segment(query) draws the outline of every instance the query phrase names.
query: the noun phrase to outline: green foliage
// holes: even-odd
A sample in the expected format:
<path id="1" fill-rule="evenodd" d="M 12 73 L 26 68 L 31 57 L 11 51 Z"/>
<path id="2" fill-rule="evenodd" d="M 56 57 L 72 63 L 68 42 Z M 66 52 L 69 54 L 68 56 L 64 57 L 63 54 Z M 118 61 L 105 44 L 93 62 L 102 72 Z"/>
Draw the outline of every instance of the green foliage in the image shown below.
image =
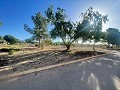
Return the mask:
<path id="1" fill-rule="evenodd" d="M 2 36 L 0 36 L 0 40 L 4 40 Z"/>
<path id="2" fill-rule="evenodd" d="M 102 39 L 103 35 L 102 30 L 103 23 L 106 23 L 108 20 L 108 15 L 105 15 L 105 16 L 101 14 L 97 11 L 94 11 L 92 7 L 90 7 L 85 13 L 81 13 L 82 20 L 78 23 L 77 30 L 78 28 L 81 32 L 80 35 L 83 40 L 83 42 L 89 40 L 89 41 L 94 40 L 94 43 L 93 48 L 95 52 L 95 48 L 94 47 L 96 42 L 98 42 Z"/>
<path id="3" fill-rule="evenodd" d="M 70 21 L 65 20 L 67 19 L 67 15 L 65 14 L 65 10 L 58 7 L 56 12 L 54 12 L 53 7 L 54 6 L 50 6 L 46 11 L 46 16 L 47 16 L 49 21 L 50 21 L 53 26 L 54 24 L 54 27 L 50 32 L 51 37 L 55 39 L 55 38 L 60 37 L 62 40 L 64 44 L 67 48 L 67 50 L 69 50 L 72 43 L 79 38 L 78 31 L 76 29 L 76 24 Z"/>
<path id="4" fill-rule="evenodd" d="M 60 45 L 64 45 L 64 43 L 59 41 L 58 42 L 54 42 L 53 45 L 57 46 Z"/>
<path id="5" fill-rule="evenodd" d="M 120 31 L 118 29 L 114 28 L 108 28 L 107 31 L 107 41 L 109 44 L 116 45 L 120 45 Z"/>
<path id="6" fill-rule="evenodd" d="M 107 42 L 107 32 L 101 32 L 101 41 L 103 42 Z"/>
<path id="7" fill-rule="evenodd" d="M 62 40 L 64 44 L 67 48 L 67 50 L 69 50 L 72 43 L 78 39 L 81 38 L 84 40 L 82 41 L 90 40 L 94 40 L 94 42 L 96 42 L 100 41 L 101 37 L 102 29 L 102 24 L 107 22 L 108 21 L 107 17 L 109 16 L 105 15 L 107 16 L 104 16 L 97 11 L 93 11 L 93 8 L 91 7 L 87 10 L 86 11 L 86 12 L 81 14 L 82 20 L 77 23 L 74 23 L 70 21 L 65 20 L 67 19 L 67 15 L 65 14 L 65 10 L 58 7 L 56 12 L 54 12 L 53 7 L 54 6 L 50 6 L 46 11 L 46 13 L 45 11 L 47 18 L 48 16 L 48 19 L 54 27 L 50 32 L 52 38 L 55 38 L 60 37 Z M 93 24 L 90 23 L 93 22 Z"/>
<path id="8" fill-rule="evenodd" d="M 0 27 L 2 25 L 1 21 L 0 23 Z"/>
<path id="9" fill-rule="evenodd" d="M 96 42 L 100 41 L 102 32 L 102 27 L 104 22 L 105 24 L 108 20 L 108 15 L 105 15 L 105 16 L 101 14 L 97 11 L 94 11 L 92 7 L 91 7 L 87 10 L 86 11 L 86 12 L 81 14 L 81 16 L 84 18 L 82 20 L 83 32 L 82 31 L 83 37 L 82 35 L 83 39 L 84 39 L 84 38 L 88 40 L 94 40 L 94 42 Z"/>
<path id="10" fill-rule="evenodd" d="M 0 37 L 0 43 L 4 43 L 5 41 L 3 37 L 1 35 Z"/>
<path id="11" fill-rule="evenodd" d="M 16 52 L 16 50 L 12 48 L 11 47 L 8 51 L 8 54 L 11 55 Z"/>
<path id="12" fill-rule="evenodd" d="M 65 10 L 59 7 L 58 7 L 56 12 L 54 12 L 52 4 L 45 12 L 49 22 L 52 22 L 50 23 L 55 24 L 57 22 L 61 22 L 65 21 L 65 20 L 67 17 L 66 13 L 65 15 Z"/>
<path id="13" fill-rule="evenodd" d="M 27 32 L 28 32 L 33 35 L 32 38 L 34 40 L 40 41 L 39 42 L 39 46 L 37 47 L 40 47 L 40 44 L 41 40 L 46 38 L 47 36 L 47 31 L 48 19 L 47 21 L 46 17 L 42 16 L 43 15 L 39 12 L 35 14 L 36 15 L 31 17 L 31 18 L 34 24 L 34 28 L 33 29 L 29 28 L 25 23 L 24 28 Z"/>
<path id="14" fill-rule="evenodd" d="M 11 35 L 6 35 L 4 36 L 4 40 L 5 40 L 10 44 L 14 44 L 18 42 L 18 39 Z"/>
<path id="15" fill-rule="evenodd" d="M 25 42 L 28 43 L 33 43 L 33 39 L 31 38 L 27 39 L 25 39 Z"/>
<path id="16" fill-rule="evenodd" d="M 52 40 L 48 39 L 44 40 L 45 45 L 48 45 L 46 46 L 51 45 L 53 44 Z"/>

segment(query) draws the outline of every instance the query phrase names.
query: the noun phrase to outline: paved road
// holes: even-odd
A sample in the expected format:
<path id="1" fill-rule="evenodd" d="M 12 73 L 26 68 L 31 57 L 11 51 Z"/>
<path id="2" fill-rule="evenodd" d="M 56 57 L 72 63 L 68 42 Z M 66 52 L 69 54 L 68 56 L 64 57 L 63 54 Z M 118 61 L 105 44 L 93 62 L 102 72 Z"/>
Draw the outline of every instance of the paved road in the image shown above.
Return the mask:
<path id="1" fill-rule="evenodd" d="M 93 60 L 85 61 L 68 65 L 60 67 L 53 69 L 42 71 L 43 72 L 34 73 L 19 77 L 0 81 L 0 90 L 120 90 L 120 53 L 115 53 L 115 55 L 107 55 L 103 57 Z"/>

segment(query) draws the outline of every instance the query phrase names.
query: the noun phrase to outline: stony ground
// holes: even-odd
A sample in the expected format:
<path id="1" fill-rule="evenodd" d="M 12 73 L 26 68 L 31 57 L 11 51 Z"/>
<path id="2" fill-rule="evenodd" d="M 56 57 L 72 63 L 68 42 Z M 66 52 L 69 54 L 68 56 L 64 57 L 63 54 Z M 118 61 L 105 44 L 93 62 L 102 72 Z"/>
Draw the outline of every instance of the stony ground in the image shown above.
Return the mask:
<path id="1" fill-rule="evenodd" d="M 70 52 L 66 52 L 62 51 L 65 49 L 63 48 L 54 47 L 50 49 L 44 49 L 44 50 L 31 53 L 27 53 L 16 55 L 10 55 L 12 56 L 6 55 L 2 55 L 0 56 L 0 60 L 7 60 L 8 62 L 5 66 L 1 66 L 0 69 L 0 76 L 13 73 L 18 72 L 24 71 L 27 70 L 41 67 L 51 65 L 60 63 L 70 61 L 79 59 L 89 57 L 96 55 L 96 54 L 92 53 L 94 52 L 92 51 L 87 48 L 83 50 L 83 47 L 82 49 L 78 48 L 73 48 Z M 97 54 L 101 54 L 102 53 L 97 53 Z"/>

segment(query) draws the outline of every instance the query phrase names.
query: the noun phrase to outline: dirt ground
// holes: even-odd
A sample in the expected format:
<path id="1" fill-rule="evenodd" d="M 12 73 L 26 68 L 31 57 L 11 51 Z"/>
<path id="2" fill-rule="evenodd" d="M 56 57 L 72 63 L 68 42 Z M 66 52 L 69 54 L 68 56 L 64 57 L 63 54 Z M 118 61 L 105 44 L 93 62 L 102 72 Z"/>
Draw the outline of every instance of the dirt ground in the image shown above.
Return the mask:
<path id="1" fill-rule="evenodd" d="M 97 53 L 93 53 L 93 51 L 92 47 L 73 47 L 72 45 L 71 50 L 70 52 L 64 52 L 65 49 L 67 49 L 63 46 L 47 46 L 42 50 L 35 47 L 26 47 L 20 51 L 17 52 L 12 55 L 9 55 L 6 53 L 0 55 L 0 61 L 7 61 L 7 63 L 6 64 L 2 66 L 1 64 L 0 69 L 0 76 L 13 73 L 18 72 L 29 70 L 35 68 L 43 67 L 45 66 L 52 65 L 60 63 L 69 61 L 76 60 L 88 57 L 95 56 L 96 54 L 104 54 L 100 52 L 104 52 L 108 51 L 106 49 L 96 48 Z"/>
<path id="2" fill-rule="evenodd" d="M 64 50 L 67 48 L 64 46 L 52 46 L 54 45 L 48 46 L 44 46 L 44 48 L 42 50 L 37 48 L 38 47 L 34 47 L 22 46 L 15 46 L 17 45 L 11 46 L 1 46 L 0 44 L 0 49 L 3 48 L 22 48 L 22 50 L 14 53 L 13 56 L 26 54 L 38 52 L 50 50 Z M 81 51 L 93 51 L 92 47 L 88 47 L 74 46 L 75 47 L 71 46 L 71 50 L 73 51 L 74 49 L 74 51 L 78 50 Z M 99 51 L 104 51 L 102 52 L 107 51 L 109 50 L 105 49 L 99 48 L 97 46 L 96 50 Z M 6 52 L 0 52 L 0 56 L 4 55 L 8 55 L 8 53 Z M 11 54 L 11 56 L 12 56 L 12 55 Z"/>

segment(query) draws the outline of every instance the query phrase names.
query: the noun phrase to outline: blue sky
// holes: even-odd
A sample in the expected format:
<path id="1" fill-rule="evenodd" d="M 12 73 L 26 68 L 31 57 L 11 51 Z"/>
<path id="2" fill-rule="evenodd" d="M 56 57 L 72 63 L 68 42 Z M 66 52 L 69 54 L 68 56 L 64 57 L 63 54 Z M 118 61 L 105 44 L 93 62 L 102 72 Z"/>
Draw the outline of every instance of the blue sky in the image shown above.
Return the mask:
<path id="1" fill-rule="evenodd" d="M 109 20 L 109 22 L 104 26 L 104 30 L 107 28 L 112 27 L 120 29 L 120 5 L 120 0 L 0 0 L 0 20 L 3 24 L 0 28 L 0 35 L 4 36 L 5 35 L 12 35 L 18 38 L 19 39 L 23 40 L 31 37 L 31 35 L 27 32 L 26 32 L 23 27 L 25 23 L 26 24 L 30 27 L 31 27 L 32 29 L 33 25 L 31 18 L 31 15 L 35 15 L 35 13 L 40 12 L 43 14 L 44 14 L 44 11 L 51 5 L 55 6 L 53 7 L 55 8 L 59 7 L 64 8 L 68 16 L 69 19 L 70 17 L 72 21 L 79 21 L 79 17 L 80 13 L 84 12 L 91 6 L 96 10 L 103 14 L 108 14 Z"/>

